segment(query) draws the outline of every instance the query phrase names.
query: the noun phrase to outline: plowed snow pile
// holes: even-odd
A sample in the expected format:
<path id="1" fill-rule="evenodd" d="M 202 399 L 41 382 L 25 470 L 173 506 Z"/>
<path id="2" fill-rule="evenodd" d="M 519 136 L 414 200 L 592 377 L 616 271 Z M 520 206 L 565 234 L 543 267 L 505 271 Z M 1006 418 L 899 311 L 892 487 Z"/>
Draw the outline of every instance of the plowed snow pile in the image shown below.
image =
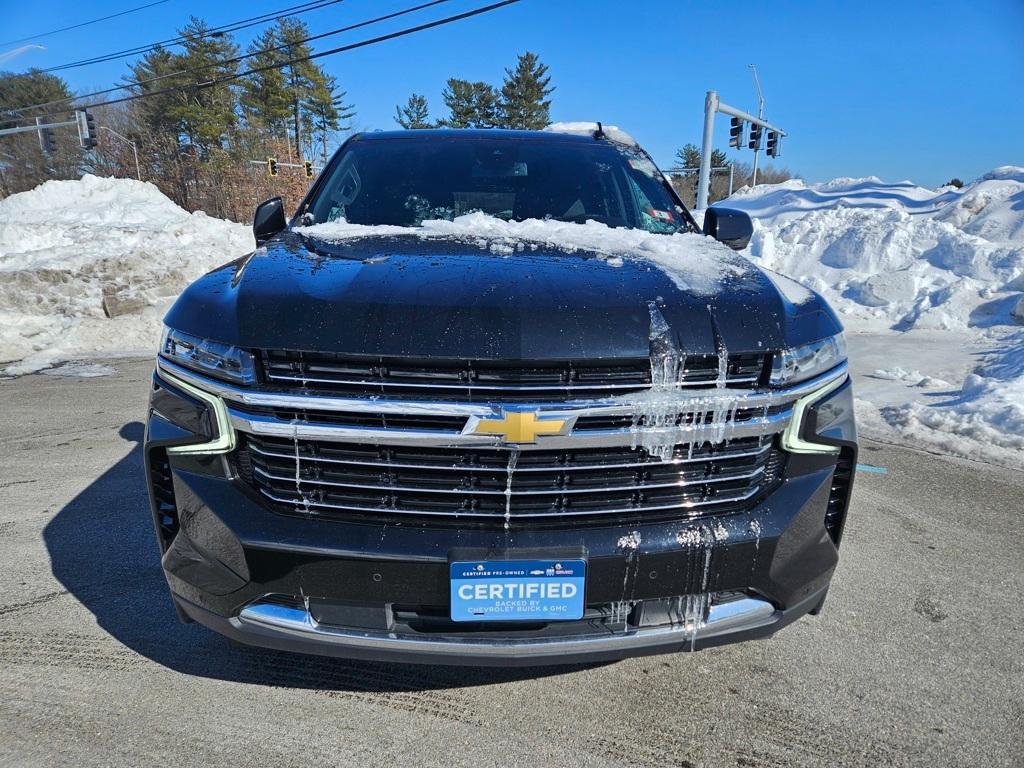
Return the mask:
<path id="1" fill-rule="evenodd" d="M 905 182 L 889 184 L 876 178 L 836 180 L 811 186 L 799 181 L 742 190 L 722 204 L 745 210 L 755 218 L 755 234 L 748 253 L 756 263 L 793 277 L 824 295 L 841 316 L 851 335 L 852 361 L 858 380 L 862 422 L 870 432 L 892 432 L 950 453 L 1024 466 L 1024 333 L 1015 330 L 1024 319 L 1024 168 L 1007 167 L 997 169 L 961 189 L 929 190 Z"/>
<path id="2" fill-rule="evenodd" d="M 182 210 L 150 183 L 88 176 L 76 181 L 50 181 L 35 189 L 0 201 L 0 372 L 9 375 L 38 370 L 61 360 L 117 354 L 153 353 L 158 342 L 162 317 L 171 302 L 188 283 L 211 269 L 251 250 L 255 246 L 249 227 Z"/>

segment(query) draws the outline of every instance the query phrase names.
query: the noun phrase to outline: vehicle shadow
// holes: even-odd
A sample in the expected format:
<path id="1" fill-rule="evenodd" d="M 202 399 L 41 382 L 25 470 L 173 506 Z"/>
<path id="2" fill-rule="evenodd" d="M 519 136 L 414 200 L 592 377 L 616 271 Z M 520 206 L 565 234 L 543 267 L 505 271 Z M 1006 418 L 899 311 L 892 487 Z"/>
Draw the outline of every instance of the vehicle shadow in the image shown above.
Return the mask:
<path id="1" fill-rule="evenodd" d="M 375 663 L 287 653 L 236 644 L 199 625 L 178 622 L 159 563 L 159 556 L 149 510 L 142 455 L 143 424 L 134 421 L 121 427 L 119 435 L 133 445 L 131 451 L 61 509 L 42 532 L 55 578 L 94 615 L 99 626 L 122 644 L 153 661 L 178 672 L 221 680 L 281 687 L 370 692 L 406 692 L 477 686 L 577 671 L 583 666 L 569 666 L 511 669 L 492 669 Z"/>

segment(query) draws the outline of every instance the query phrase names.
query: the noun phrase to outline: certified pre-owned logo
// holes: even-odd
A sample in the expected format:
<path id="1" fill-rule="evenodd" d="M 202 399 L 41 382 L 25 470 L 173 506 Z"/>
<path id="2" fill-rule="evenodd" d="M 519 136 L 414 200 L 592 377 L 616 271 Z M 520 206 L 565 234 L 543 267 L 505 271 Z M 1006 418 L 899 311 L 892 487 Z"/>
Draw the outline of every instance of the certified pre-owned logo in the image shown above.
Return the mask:
<path id="1" fill-rule="evenodd" d="M 571 429 L 576 418 L 546 417 L 532 411 L 502 410 L 501 417 L 492 419 L 481 419 L 474 425 L 469 425 L 472 434 L 500 436 L 505 443 L 524 444 L 537 442 L 537 436 L 567 434 Z"/>

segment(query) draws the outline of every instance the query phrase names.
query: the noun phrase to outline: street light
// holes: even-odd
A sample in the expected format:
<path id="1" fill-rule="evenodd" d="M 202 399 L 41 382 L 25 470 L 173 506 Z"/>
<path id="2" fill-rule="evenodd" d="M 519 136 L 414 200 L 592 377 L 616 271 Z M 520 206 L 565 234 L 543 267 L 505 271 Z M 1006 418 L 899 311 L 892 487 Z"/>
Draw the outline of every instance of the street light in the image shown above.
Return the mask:
<path id="1" fill-rule="evenodd" d="M 111 128 L 104 126 L 99 126 L 99 128 L 107 131 L 131 146 L 133 152 L 137 173 L 137 177 L 141 182 L 141 171 L 137 151 L 137 146 L 136 142 L 129 139 Z"/>

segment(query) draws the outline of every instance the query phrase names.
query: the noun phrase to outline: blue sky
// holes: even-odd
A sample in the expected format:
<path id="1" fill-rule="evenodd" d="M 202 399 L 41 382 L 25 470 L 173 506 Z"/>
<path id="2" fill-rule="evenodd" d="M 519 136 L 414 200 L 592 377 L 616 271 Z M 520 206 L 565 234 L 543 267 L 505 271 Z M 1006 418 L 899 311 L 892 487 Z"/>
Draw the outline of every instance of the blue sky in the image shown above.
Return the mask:
<path id="1" fill-rule="evenodd" d="M 357 111 L 357 129 L 393 128 L 394 107 L 414 91 L 427 95 L 434 115 L 442 114 L 440 93 L 448 76 L 498 83 L 519 52 L 534 50 L 550 68 L 554 86 L 553 120 L 601 120 L 627 129 L 665 166 L 681 144 L 700 141 L 704 93 L 715 88 L 726 103 L 753 111 L 756 104 L 748 63 L 758 65 L 769 119 L 791 133 L 779 162 L 809 180 L 871 175 L 935 186 L 956 175 L 967 181 L 1000 164 L 1024 165 L 1024 0 L 901 2 L 732 2 L 524 0 L 518 4 L 457 24 L 320 60 L 341 82 Z M 194 12 L 216 25 L 298 4 L 299 0 L 229 0 L 207 5 L 171 0 L 161 5 L 81 29 L 32 40 L 48 49 L 27 51 L 1 65 L 5 69 L 45 67 L 168 38 Z M 4 41 L 143 5 L 146 0 L 120 0 L 88 4 L 70 0 L 50 0 L 43 5 L 5 3 Z M 414 4 L 416 0 L 346 0 L 340 4 L 302 15 L 314 34 Z M 453 0 L 423 13 L 321 41 L 321 50 L 486 4 L 487 0 Z M 127 70 L 124 60 L 63 72 L 75 90 L 93 90 L 114 84 Z M 725 147 L 729 121 L 721 115 L 716 123 L 716 146 Z M 242 44 L 259 28 L 238 33 Z M 0 46 L 0 55 L 25 43 Z"/>

